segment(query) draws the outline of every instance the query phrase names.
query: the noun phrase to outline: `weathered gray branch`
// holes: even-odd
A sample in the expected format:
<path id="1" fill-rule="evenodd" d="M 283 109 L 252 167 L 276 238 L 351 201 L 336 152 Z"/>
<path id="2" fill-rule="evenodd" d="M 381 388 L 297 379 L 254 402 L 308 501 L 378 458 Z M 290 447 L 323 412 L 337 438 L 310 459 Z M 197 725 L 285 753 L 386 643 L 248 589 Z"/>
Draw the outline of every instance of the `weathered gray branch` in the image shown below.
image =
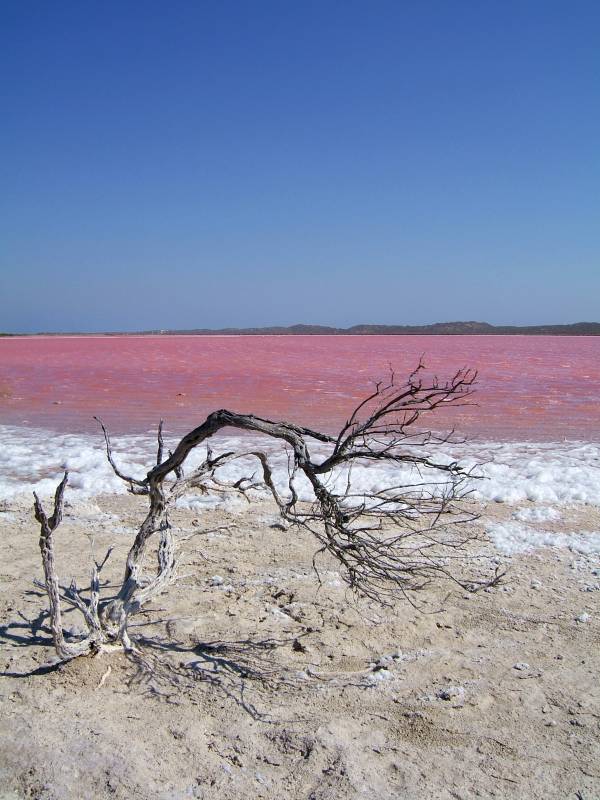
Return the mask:
<path id="1" fill-rule="evenodd" d="M 90 632 L 83 641 L 71 643 L 65 642 L 62 624 L 59 583 L 55 565 L 53 534 L 63 518 L 64 494 L 68 479 L 68 471 L 64 476 L 56 490 L 52 515 L 48 518 L 36 493 L 34 493 L 34 508 L 36 520 L 40 523 L 40 537 L 39 542 L 45 578 L 45 586 L 49 601 L 50 622 L 55 649 L 60 657 L 68 659 L 88 653 L 96 647 L 99 642 L 99 622 L 96 615 L 94 620 L 94 607 L 88 608 L 81 599 L 74 585 L 67 592 L 68 599 L 82 611 Z"/>
<path id="2" fill-rule="evenodd" d="M 90 631 L 86 641 L 72 645 L 64 641 L 61 623 L 59 587 L 54 565 L 52 534 L 60 522 L 67 475 L 57 489 L 53 516 L 47 519 L 36 496 L 36 516 L 41 526 L 40 544 L 50 605 L 53 635 L 57 651 L 64 658 L 96 649 L 103 643 L 117 641 L 129 648 L 128 621 L 173 581 L 176 566 L 175 545 L 168 516 L 170 506 L 187 491 L 196 487 L 204 491 L 238 491 L 245 495 L 258 486 L 269 490 L 286 522 L 302 526 L 317 538 L 318 552 L 328 551 L 342 565 L 344 578 L 354 591 L 384 603 L 389 595 L 403 595 L 424 588 L 432 579 L 445 578 L 471 591 L 496 584 L 503 575 L 495 568 L 482 572 L 467 550 L 478 534 L 470 524 L 476 517 L 464 503 L 472 473 L 456 463 L 441 463 L 420 448 L 430 449 L 453 440 L 451 434 L 440 436 L 415 424 L 441 406 L 462 404 L 470 397 L 477 373 L 461 369 L 446 383 L 425 379 L 422 362 L 404 384 L 396 385 L 394 373 L 386 384 L 381 383 L 356 407 L 336 437 L 307 428 L 225 410 L 215 411 L 181 440 L 164 461 L 163 421 L 158 428 L 157 462 L 142 481 L 125 474 L 115 465 L 109 434 L 101 421 L 108 461 L 116 475 L 136 494 L 148 496 L 148 510 L 128 554 L 122 585 L 115 599 L 103 604 L 99 598 L 98 564 L 92 573 L 89 603 L 82 599 L 75 587 L 62 595 L 80 610 Z M 257 448 L 243 453 L 226 452 L 215 456 L 208 445 L 206 459 L 186 477 L 183 466 L 190 452 L 227 427 L 260 434 L 284 443 L 291 449 L 286 497 L 277 488 L 267 454 Z M 357 492 L 352 489 L 351 466 L 372 461 L 414 468 L 418 477 L 407 485 L 396 484 L 368 492 Z M 216 473 L 225 464 L 246 456 L 258 460 L 261 478 L 245 477 L 233 482 L 223 481 Z M 302 473 L 312 486 L 315 499 L 313 505 L 300 503 L 293 479 Z M 143 568 L 149 541 L 159 534 L 156 572 L 147 575 Z M 309 450 L 310 439 L 331 446 L 327 456 L 314 459 Z M 340 490 L 329 481 L 331 473 L 341 468 L 349 471 Z"/>

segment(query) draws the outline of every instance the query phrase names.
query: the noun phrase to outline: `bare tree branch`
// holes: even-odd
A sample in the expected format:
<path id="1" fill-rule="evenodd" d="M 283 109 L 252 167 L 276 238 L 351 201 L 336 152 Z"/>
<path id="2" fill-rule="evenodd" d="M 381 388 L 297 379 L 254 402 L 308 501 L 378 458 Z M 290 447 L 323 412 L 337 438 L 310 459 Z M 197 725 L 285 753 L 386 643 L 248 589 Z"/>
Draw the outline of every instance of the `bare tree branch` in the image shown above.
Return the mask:
<path id="1" fill-rule="evenodd" d="M 68 479 L 68 472 L 65 472 L 64 477 L 57 487 L 54 500 L 54 507 L 52 515 L 48 518 L 36 493 L 34 491 L 34 510 L 36 519 L 40 525 L 40 537 L 39 541 L 45 578 L 45 588 L 48 596 L 52 635 L 56 651 L 61 658 L 68 659 L 88 653 L 96 646 L 97 638 L 94 632 L 90 627 L 90 634 L 84 641 L 73 643 L 65 642 L 62 626 L 62 621 L 59 584 L 55 566 L 53 534 L 62 519 L 64 503 L 64 494 Z M 96 625 L 80 597 L 74 585 L 67 592 L 68 599 L 84 613 L 86 621 L 95 629 Z"/>
<path id="2" fill-rule="evenodd" d="M 286 523 L 303 527 L 315 537 L 318 546 L 313 563 L 318 555 L 327 551 L 339 562 L 346 584 L 359 595 L 384 603 L 397 596 L 409 599 L 436 579 L 448 580 L 470 592 L 498 584 L 504 573 L 470 550 L 479 533 L 472 523 L 478 518 L 466 501 L 474 471 L 435 457 L 435 447 L 456 441 L 453 432 L 438 435 L 421 420 L 441 407 L 461 405 L 471 398 L 477 372 L 461 368 L 445 383 L 426 376 L 422 360 L 404 383 L 398 383 L 393 372 L 356 406 L 336 437 L 304 427 L 225 410 L 217 410 L 182 438 L 164 461 L 163 420 L 158 426 L 157 462 L 142 481 L 122 473 L 114 462 L 109 435 L 100 419 L 108 460 L 115 474 L 136 494 L 148 496 L 148 510 L 128 554 L 123 582 L 114 600 L 100 601 L 98 574 L 109 555 L 92 570 L 89 603 L 84 600 L 74 586 L 60 592 L 54 565 L 52 534 L 60 521 L 67 474 L 57 489 L 53 514 L 48 520 L 37 497 L 34 511 L 41 528 L 40 544 L 50 605 L 54 643 L 60 656 L 67 658 L 115 641 L 131 649 L 127 621 L 175 580 L 175 544 L 169 520 L 169 508 L 185 493 L 196 488 L 203 492 L 239 492 L 250 501 L 253 489 L 268 490 Z M 214 454 L 208 443 L 217 432 L 229 427 L 260 434 L 289 447 L 287 488 L 278 488 L 267 452 L 261 449 Z M 81 611 L 89 631 L 87 639 L 75 645 L 63 641 L 60 610 L 61 596 Z M 356 467 L 375 463 L 387 464 L 391 478 L 386 485 L 371 490 L 355 483 Z M 231 461 L 250 458 L 257 462 L 258 473 L 227 481 L 217 472 Z M 201 464 L 186 475 L 183 467 L 190 453 L 206 441 L 207 453 Z M 309 482 L 315 499 L 312 503 L 300 503 L 294 480 L 301 474 Z M 155 534 L 159 539 L 155 573 L 144 571 L 146 549 Z M 324 457 L 311 457 L 309 439 L 329 447 Z"/>
<path id="3" fill-rule="evenodd" d="M 162 462 L 163 458 L 164 443 L 163 436 L 163 429 L 164 421 L 162 418 L 159 423 L 157 434 L 157 454 L 156 463 L 159 464 Z"/>
<path id="4" fill-rule="evenodd" d="M 129 489 L 132 494 L 147 494 L 146 481 L 139 480 L 132 477 L 128 476 L 121 472 L 114 461 L 112 453 L 112 446 L 108 432 L 100 417 L 95 416 L 93 417 L 100 425 L 103 432 L 105 443 L 107 459 L 116 476 L 125 482 L 129 484 Z M 159 453 L 162 457 L 161 437 L 162 439 L 162 420 L 159 428 Z"/>

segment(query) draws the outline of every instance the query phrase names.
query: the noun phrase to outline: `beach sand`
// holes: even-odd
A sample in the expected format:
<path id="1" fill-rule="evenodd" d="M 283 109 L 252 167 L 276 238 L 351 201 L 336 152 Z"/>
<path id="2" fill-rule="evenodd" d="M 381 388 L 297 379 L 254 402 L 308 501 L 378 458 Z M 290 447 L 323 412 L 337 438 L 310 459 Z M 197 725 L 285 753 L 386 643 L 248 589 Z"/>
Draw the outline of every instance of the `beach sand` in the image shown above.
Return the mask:
<path id="1" fill-rule="evenodd" d="M 509 573 L 503 587 L 471 596 L 447 584 L 421 593 L 422 611 L 403 601 L 388 609 L 349 597 L 332 561 L 319 560 L 321 586 L 311 566 L 316 543 L 303 531 L 281 529 L 275 507 L 265 501 L 231 511 L 176 511 L 174 521 L 185 540 L 179 546 L 179 581 L 134 621 L 131 632 L 138 640 L 140 655 L 131 659 L 120 652 L 44 667 L 55 659 L 49 634 L 46 597 L 31 582 L 42 576 L 37 529 L 30 507 L 15 500 L 0 511 L 2 649 L 1 654 L 0 797 L 63 800 L 94 798 L 311 798 L 580 798 L 600 798 L 600 590 L 599 558 L 554 548 L 505 558 Z M 73 503 L 56 535 L 59 574 L 66 583 L 75 575 L 81 587 L 88 581 L 92 537 L 97 559 L 112 545 L 116 547 L 102 574 L 105 596 L 120 578 L 124 557 L 144 510 L 143 499 L 114 495 Z M 556 530 L 600 530 L 600 509 L 575 505 L 551 525 Z M 509 519 L 513 508 L 494 503 L 482 508 L 483 521 Z M 75 612 L 66 613 L 65 627 L 82 625 Z"/>

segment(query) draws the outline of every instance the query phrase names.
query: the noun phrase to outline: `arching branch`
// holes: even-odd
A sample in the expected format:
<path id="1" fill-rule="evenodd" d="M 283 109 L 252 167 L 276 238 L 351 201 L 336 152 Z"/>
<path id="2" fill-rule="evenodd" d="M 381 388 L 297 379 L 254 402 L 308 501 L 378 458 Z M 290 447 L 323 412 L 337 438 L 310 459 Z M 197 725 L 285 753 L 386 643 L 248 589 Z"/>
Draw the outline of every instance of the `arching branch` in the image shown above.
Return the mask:
<path id="1" fill-rule="evenodd" d="M 81 610 L 90 632 L 85 645 L 89 651 L 103 642 L 119 641 L 129 648 L 128 619 L 168 586 L 176 572 L 175 544 L 169 520 L 169 509 L 184 493 L 198 488 L 205 492 L 238 491 L 248 497 L 251 489 L 262 487 L 271 494 L 284 520 L 307 530 L 317 539 L 318 553 L 328 551 L 341 566 L 344 579 L 355 592 L 383 603 L 422 589 L 435 579 L 450 580 L 469 592 L 497 584 L 503 575 L 493 564 L 482 565 L 480 554 L 474 559 L 469 549 L 479 535 L 471 523 L 477 518 L 466 501 L 474 472 L 435 457 L 435 448 L 454 440 L 452 434 L 438 435 L 421 422 L 439 408 L 468 402 L 477 376 L 473 370 L 459 370 L 446 382 L 427 377 L 422 363 L 399 385 L 392 372 L 388 382 L 380 384 L 354 409 L 336 437 L 287 422 L 279 422 L 223 409 L 211 413 L 201 424 L 186 434 L 164 460 L 163 420 L 158 427 L 157 462 L 142 481 L 125 474 L 114 463 L 109 434 L 101 421 L 108 461 L 116 475 L 127 484 L 131 493 L 148 496 L 148 510 L 127 556 L 123 582 L 114 600 L 99 602 L 97 573 L 92 575 L 91 602 L 85 603 L 75 590 L 63 595 Z M 41 544 L 56 647 L 64 657 L 73 657 L 73 646 L 64 642 L 61 625 L 59 590 L 53 563 L 52 533 L 60 522 L 66 476 L 57 489 L 53 517 L 47 519 L 36 497 L 36 516 L 42 528 Z M 208 444 L 213 435 L 227 428 L 251 432 L 287 446 L 289 455 L 287 489 L 280 490 L 265 448 L 238 453 L 230 451 L 215 455 Z M 259 472 L 231 481 L 217 474 L 225 465 L 245 457 L 256 460 Z M 367 489 L 354 476 L 374 463 L 387 466 L 388 483 Z M 208 454 L 200 465 L 186 475 L 183 468 L 191 451 L 206 442 Z M 157 534 L 159 538 L 156 571 L 148 573 L 143 567 L 149 542 Z M 314 497 L 313 503 L 300 502 L 294 480 L 301 474 L 310 483 Z M 308 444 L 319 443 L 317 457 L 312 455 Z"/>

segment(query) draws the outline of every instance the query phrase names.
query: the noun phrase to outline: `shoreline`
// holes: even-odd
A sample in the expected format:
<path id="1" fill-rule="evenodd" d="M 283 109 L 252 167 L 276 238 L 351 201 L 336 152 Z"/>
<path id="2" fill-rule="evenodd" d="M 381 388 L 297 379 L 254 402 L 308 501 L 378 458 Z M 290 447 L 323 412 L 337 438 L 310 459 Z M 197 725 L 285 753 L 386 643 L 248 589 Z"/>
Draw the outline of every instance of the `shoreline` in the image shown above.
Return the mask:
<path id="1" fill-rule="evenodd" d="M 83 339 L 96 338 L 100 339 L 131 338 L 154 338 L 158 339 L 173 338 L 256 338 L 287 337 L 316 339 L 321 338 L 348 338 L 365 337 L 374 338 L 403 337 L 452 337 L 503 338 L 536 337 L 541 338 L 554 337 L 579 339 L 584 338 L 593 338 L 600 336 L 600 332 L 596 333 L 550 333 L 546 332 L 532 333 L 519 332 L 507 333 L 451 333 L 447 332 L 439 333 L 426 332 L 406 333 L 318 333 L 311 334 L 303 333 L 250 333 L 246 332 L 234 333 L 221 333 L 217 332 L 203 333 L 187 333 L 181 332 L 165 333 L 151 332 L 147 333 L 139 332 L 118 332 L 114 333 L 104 332 L 94 332 L 92 333 L 28 333 L 3 334 L 0 339 L 52 339 L 62 338 L 69 339 Z"/>

